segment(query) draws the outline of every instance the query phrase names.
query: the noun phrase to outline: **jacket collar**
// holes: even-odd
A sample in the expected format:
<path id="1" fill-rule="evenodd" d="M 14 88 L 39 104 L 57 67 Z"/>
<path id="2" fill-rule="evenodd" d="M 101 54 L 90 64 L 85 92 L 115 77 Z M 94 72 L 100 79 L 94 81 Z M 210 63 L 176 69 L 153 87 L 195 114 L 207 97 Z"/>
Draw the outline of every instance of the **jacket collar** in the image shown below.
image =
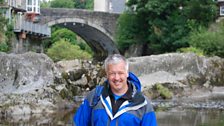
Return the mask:
<path id="1" fill-rule="evenodd" d="M 143 103 L 145 99 L 144 97 L 140 91 L 136 89 L 136 86 L 130 81 L 128 81 L 128 85 L 129 89 L 128 90 L 122 98 L 124 98 L 130 102 L 130 105 L 128 106 L 134 106 L 142 103 L 142 101 Z M 104 86 L 102 93 L 103 100 L 104 99 L 106 99 L 110 94 L 111 96 L 112 92 L 109 85 L 108 81 L 105 81 Z"/>

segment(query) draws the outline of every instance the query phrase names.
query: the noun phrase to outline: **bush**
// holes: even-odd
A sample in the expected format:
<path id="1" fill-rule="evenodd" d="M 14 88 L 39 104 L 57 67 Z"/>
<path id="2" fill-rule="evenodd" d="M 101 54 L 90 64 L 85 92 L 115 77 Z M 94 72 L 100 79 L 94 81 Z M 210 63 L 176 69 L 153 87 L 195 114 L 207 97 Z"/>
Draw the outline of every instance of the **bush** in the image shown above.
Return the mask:
<path id="1" fill-rule="evenodd" d="M 91 57 L 92 56 L 88 53 L 80 49 L 80 47 L 76 45 L 72 45 L 72 44 L 62 39 L 58 41 L 53 44 L 52 47 L 47 50 L 47 55 L 53 59 L 54 61 L 65 60 L 79 59 L 90 59 Z"/>
<path id="2" fill-rule="evenodd" d="M 77 42 L 76 38 L 76 34 L 72 31 L 65 28 L 61 28 L 63 29 L 59 29 L 53 32 L 51 38 L 53 43 L 60 40 L 62 38 L 71 43 L 75 45 Z"/>
<path id="3" fill-rule="evenodd" d="M 191 52 L 197 54 L 199 56 L 203 56 L 204 54 L 203 50 L 195 48 L 196 47 L 185 47 L 187 48 L 182 48 L 178 49 L 178 52 L 183 52 L 184 53 Z"/>
<path id="4" fill-rule="evenodd" d="M 5 52 L 9 51 L 10 47 L 11 43 L 10 45 L 10 40 L 14 34 L 13 30 L 13 26 L 7 23 L 7 21 L 0 13 L 0 50 L 1 52 Z"/>
<path id="5" fill-rule="evenodd" d="M 8 47 L 7 43 L 4 42 L 0 42 L 0 52 L 7 52 L 9 48 L 9 45 Z"/>
<path id="6" fill-rule="evenodd" d="M 190 38 L 190 42 L 189 42 L 191 46 L 199 49 L 203 50 L 203 52 L 207 55 L 212 56 L 216 55 L 217 56 L 224 57 L 224 35 L 223 37 L 224 31 L 224 27 L 222 26 L 219 28 L 222 30 L 213 31 L 209 31 L 205 29 L 201 29 L 198 31 L 192 32 Z"/>

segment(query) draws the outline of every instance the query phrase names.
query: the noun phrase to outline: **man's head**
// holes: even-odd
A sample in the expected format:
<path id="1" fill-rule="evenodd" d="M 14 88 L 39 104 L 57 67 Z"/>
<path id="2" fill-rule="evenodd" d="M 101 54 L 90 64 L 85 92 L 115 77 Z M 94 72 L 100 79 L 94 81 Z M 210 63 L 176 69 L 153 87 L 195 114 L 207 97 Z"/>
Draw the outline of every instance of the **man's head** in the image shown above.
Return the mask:
<path id="1" fill-rule="evenodd" d="M 118 54 L 114 54 L 107 57 L 104 64 L 105 66 L 106 75 L 112 91 L 115 94 L 120 95 L 124 94 L 127 90 L 128 88 L 127 81 L 128 73 L 128 69 L 129 65 L 128 62 L 122 55 Z"/>

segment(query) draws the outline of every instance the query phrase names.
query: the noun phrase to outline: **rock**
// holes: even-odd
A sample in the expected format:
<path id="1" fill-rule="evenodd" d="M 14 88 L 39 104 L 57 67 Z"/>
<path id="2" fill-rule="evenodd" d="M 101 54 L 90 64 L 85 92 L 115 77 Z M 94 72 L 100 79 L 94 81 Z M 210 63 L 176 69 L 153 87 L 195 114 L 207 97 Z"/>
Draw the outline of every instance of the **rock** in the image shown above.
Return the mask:
<path id="1" fill-rule="evenodd" d="M 57 62 L 55 66 L 57 67 L 59 71 L 58 72 L 56 75 L 62 75 L 62 77 L 58 76 L 55 80 L 55 82 L 59 83 L 57 85 L 65 84 L 66 85 L 60 94 L 63 94 L 62 98 L 70 98 L 75 96 L 73 95 L 85 95 L 89 90 L 86 89 L 93 89 L 97 84 L 102 83 L 105 81 L 105 72 L 103 75 L 102 68 L 102 63 L 100 62 L 94 64 L 92 61 L 82 60 L 73 60 L 71 61 L 63 61 Z M 69 92 L 73 92 L 71 93 L 65 93 L 64 91 Z M 64 81 L 61 80 L 66 80 Z"/>
<path id="2" fill-rule="evenodd" d="M 45 55 L 30 52 L 22 54 L 12 54 L 0 53 L 0 115 L 21 114 L 44 113 L 48 113 L 53 112 L 59 108 L 66 106 L 75 100 L 75 96 L 83 96 L 97 85 L 102 83 L 106 80 L 105 73 L 102 62 L 95 63 L 90 61 L 82 60 L 62 61 L 55 63 Z M 130 71 L 136 74 L 142 83 L 143 90 L 149 97 L 153 94 L 155 96 L 171 98 L 172 97 L 178 99 L 177 97 L 192 98 L 201 98 L 216 97 L 223 98 L 224 94 L 220 88 L 224 83 L 224 60 L 218 57 L 206 57 L 198 56 L 192 53 L 170 53 L 166 54 L 131 58 L 127 59 L 130 61 Z M 154 91 L 155 84 L 160 84 L 164 89 L 170 91 L 170 95 L 163 94 L 164 90 L 158 91 Z"/>
<path id="3" fill-rule="evenodd" d="M 54 80 L 54 76 L 53 72 L 54 64 L 52 60 L 45 55 L 43 54 L 39 54 L 28 52 L 30 53 L 15 55 L 17 54 L 10 54 L 0 53 L 0 82 L 0 92 L 5 93 L 25 93 L 35 89 L 41 86 L 47 86 L 54 83 L 53 80 Z"/>
<path id="4" fill-rule="evenodd" d="M 22 54 L 12 54 L 0 53 L 0 95 L 1 93 L 0 102 L 0 115 L 21 114 L 27 114 L 45 112 L 51 112 L 57 108 L 56 103 L 60 101 L 60 97 L 59 96 L 52 87 L 54 84 L 54 64 L 52 60 L 44 54 L 40 54 L 30 52 Z"/>
<path id="5" fill-rule="evenodd" d="M 217 57 L 210 57 L 198 56 L 192 53 L 167 53 L 169 54 L 156 55 L 140 57 L 133 57 L 128 59 L 130 63 L 130 70 L 137 75 L 142 83 L 143 89 L 149 90 L 156 84 L 161 84 L 166 87 L 173 89 L 173 91 L 179 90 L 180 91 L 173 94 L 187 94 L 187 92 L 181 92 L 186 90 L 183 88 L 189 88 L 193 91 L 193 87 L 198 88 L 202 87 L 210 89 L 211 87 L 216 86 L 224 86 L 224 59 Z M 150 89 L 147 87 L 151 87 Z"/>

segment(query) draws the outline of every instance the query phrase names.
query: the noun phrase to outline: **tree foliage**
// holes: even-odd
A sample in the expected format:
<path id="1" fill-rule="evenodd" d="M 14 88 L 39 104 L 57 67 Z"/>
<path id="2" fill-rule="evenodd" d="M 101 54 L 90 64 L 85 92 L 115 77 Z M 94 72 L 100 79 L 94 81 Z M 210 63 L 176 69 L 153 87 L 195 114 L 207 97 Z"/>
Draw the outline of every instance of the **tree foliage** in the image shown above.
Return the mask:
<path id="1" fill-rule="evenodd" d="M 85 41 L 80 38 L 78 40 L 76 34 L 72 31 L 68 29 L 64 28 L 57 27 L 53 27 L 52 30 L 52 32 L 51 39 L 46 40 L 43 42 L 45 49 L 45 50 L 49 50 L 50 49 L 55 47 L 53 47 L 56 42 L 60 42 L 61 40 L 62 39 L 67 42 L 68 42 L 73 45 L 78 46 L 79 46 L 79 49 L 91 55 L 93 54 L 92 50 L 91 49 L 85 42 Z"/>
<path id="2" fill-rule="evenodd" d="M 59 29 L 53 32 L 51 38 L 51 39 L 53 43 L 60 40 L 62 38 L 71 43 L 72 44 L 77 44 L 76 35 L 75 33 L 70 30 L 69 30 L 65 28 L 60 28 L 62 29 Z"/>
<path id="3" fill-rule="evenodd" d="M 53 44 L 52 47 L 47 50 L 47 55 L 53 59 L 55 61 L 64 60 L 81 59 L 87 59 L 91 58 L 91 55 L 88 53 L 80 49 L 80 47 L 76 45 L 72 45 L 71 43 L 66 41 L 62 39 L 58 41 Z"/>
<path id="4" fill-rule="evenodd" d="M 191 46 L 199 49 L 203 51 L 206 55 L 213 56 L 215 55 L 224 58 L 224 35 L 223 37 L 224 31 L 224 23 L 222 22 L 216 26 L 216 30 L 215 31 L 211 30 L 208 30 L 204 28 L 202 28 L 196 31 L 193 31 L 190 36 L 190 42 L 189 42 Z"/>
<path id="5" fill-rule="evenodd" d="M 74 6 L 75 8 L 82 9 L 88 9 L 93 10 L 93 4 L 94 0 L 74 0 L 75 5 Z"/>
<path id="6" fill-rule="evenodd" d="M 50 3 L 50 7 L 55 8 L 74 8 L 74 4 L 75 4 L 73 0 L 52 0 Z"/>
<path id="7" fill-rule="evenodd" d="M 73 8 L 82 9 L 86 9 L 93 10 L 93 8 L 94 0 L 53 0 L 51 1 L 42 1 L 41 3 L 41 7 L 48 8 L 48 7 L 55 8 Z"/>
<path id="8" fill-rule="evenodd" d="M 40 3 L 40 7 L 43 8 L 50 8 L 51 4 L 50 6 L 51 2 L 52 1 L 42 0 Z"/>
<path id="9" fill-rule="evenodd" d="M 116 33 L 116 38 L 118 45 L 121 49 L 127 49 L 130 45 L 135 43 L 140 42 L 141 38 L 145 38 L 144 37 L 140 37 L 140 35 L 138 33 L 138 27 L 141 25 L 139 25 L 137 20 L 138 20 L 137 16 L 135 15 L 130 14 L 128 13 L 124 13 L 124 14 L 120 16 L 119 21 L 118 20 L 119 24 Z"/>
<path id="10" fill-rule="evenodd" d="M 122 15 L 119 21 L 119 25 L 118 30 L 123 32 L 117 32 L 119 37 L 117 37 L 118 45 L 125 45 L 126 41 L 130 40 L 130 36 L 135 37 L 134 42 L 130 41 L 128 45 L 133 44 L 136 42 L 142 42 L 148 44 L 148 49 L 156 53 L 160 53 L 176 51 L 178 48 L 187 47 L 189 46 L 188 40 L 189 34 L 193 29 L 197 29 L 199 25 L 207 27 L 211 22 L 215 20 L 216 15 L 217 11 L 216 3 L 212 0 L 203 0 L 205 1 L 197 0 L 129 0 L 127 4 L 130 8 L 136 8 L 132 12 L 137 18 L 135 24 L 131 21 L 126 21 L 126 25 L 123 20 L 129 20 L 130 17 L 123 18 Z M 128 26 L 133 28 L 125 28 Z M 138 27 L 135 27 L 137 23 Z M 134 31 L 131 29 L 135 29 Z"/>
<path id="11" fill-rule="evenodd" d="M 5 52 L 9 51 L 11 47 L 10 40 L 14 34 L 13 30 L 13 26 L 7 23 L 7 20 L 3 17 L 1 13 L 0 14 L 0 51 Z"/>

